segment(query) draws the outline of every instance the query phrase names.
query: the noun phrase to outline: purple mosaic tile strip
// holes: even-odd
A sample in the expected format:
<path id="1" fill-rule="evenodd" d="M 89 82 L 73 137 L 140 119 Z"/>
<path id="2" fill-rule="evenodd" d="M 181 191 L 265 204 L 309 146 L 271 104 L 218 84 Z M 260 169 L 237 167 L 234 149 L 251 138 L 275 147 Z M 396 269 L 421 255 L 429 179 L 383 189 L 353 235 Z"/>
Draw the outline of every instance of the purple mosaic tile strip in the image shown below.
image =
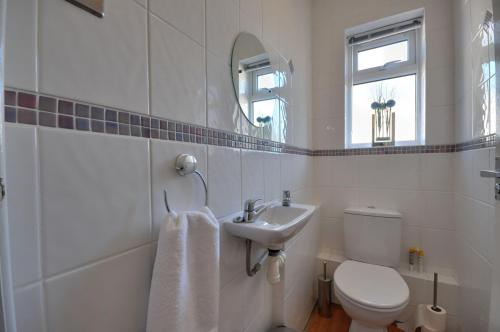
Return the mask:
<path id="1" fill-rule="evenodd" d="M 51 96 L 39 95 L 33 92 L 21 91 L 7 88 L 4 92 L 5 100 L 5 122 L 20 123 L 75 130 L 117 135 L 186 142 L 235 148 L 313 156 L 342 156 L 398 154 L 433 153 L 449 153 L 495 146 L 495 135 L 484 136 L 470 141 L 456 144 L 394 147 L 383 147 L 352 149 L 313 150 L 287 145 L 282 143 L 191 124 L 139 114 L 123 110 L 108 109 L 102 106 Z"/>

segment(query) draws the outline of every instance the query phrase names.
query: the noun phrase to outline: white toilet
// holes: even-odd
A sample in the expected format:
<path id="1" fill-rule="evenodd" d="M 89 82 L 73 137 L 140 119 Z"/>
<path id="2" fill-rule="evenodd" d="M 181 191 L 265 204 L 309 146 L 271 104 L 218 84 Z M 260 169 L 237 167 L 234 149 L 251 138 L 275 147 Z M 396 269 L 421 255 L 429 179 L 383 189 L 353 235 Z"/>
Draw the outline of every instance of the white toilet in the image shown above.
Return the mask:
<path id="1" fill-rule="evenodd" d="M 406 307 L 409 301 L 409 290 L 407 284 L 394 268 L 399 265 L 400 255 L 402 216 L 398 212 L 367 207 L 369 208 L 349 208 L 344 211 L 344 243 L 346 259 L 336 270 L 334 276 L 334 291 L 343 308 L 352 319 L 349 332 L 387 332 L 387 326 L 393 322 Z"/>

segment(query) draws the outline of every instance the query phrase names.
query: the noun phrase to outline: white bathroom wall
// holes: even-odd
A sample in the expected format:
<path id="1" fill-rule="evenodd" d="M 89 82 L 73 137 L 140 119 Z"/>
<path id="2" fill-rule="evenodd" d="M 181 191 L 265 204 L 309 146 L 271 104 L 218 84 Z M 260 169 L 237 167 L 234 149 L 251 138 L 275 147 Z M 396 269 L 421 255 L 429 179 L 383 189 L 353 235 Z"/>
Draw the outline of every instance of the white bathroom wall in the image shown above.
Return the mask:
<path id="1" fill-rule="evenodd" d="M 344 127 L 345 109 L 344 105 L 345 81 L 345 30 L 363 24 L 412 10 L 423 8 L 425 12 L 426 62 L 425 130 L 426 144 L 445 144 L 454 143 L 453 79 L 454 79 L 452 0 L 384 0 L 380 1 L 360 0 L 349 1 L 337 0 L 312 0 L 313 10 L 312 40 L 313 70 L 313 140 L 315 149 L 344 149 Z"/>
<path id="2" fill-rule="evenodd" d="M 20 331 L 101 331 L 106 325 L 106 331 L 136 331 L 144 328 L 149 282 L 159 226 L 166 214 L 162 199 L 162 190 L 168 187 L 171 205 L 177 209 L 187 209 L 199 207 L 204 199 L 198 178 L 181 178 L 175 175 L 173 163 L 179 153 L 191 153 L 197 157 L 200 171 L 208 175 L 210 205 L 218 217 L 241 210 L 243 193 L 254 193 L 267 199 L 278 199 L 283 188 L 291 188 L 293 200 L 301 200 L 309 195 L 308 181 L 289 183 L 281 175 L 295 179 L 310 179 L 311 157 L 249 151 L 185 143 L 122 137 L 99 134 L 78 133 L 57 129 L 8 124 L 7 131 L 8 150 L 7 184 L 9 188 L 9 220 L 16 221 L 11 223 L 11 233 L 17 314 Z M 244 271 L 244 241 L 230 236 L 224 231 L 222 223 L 229 220 L 221 219 L 221 331 L 262 331 L 272 325 L 273 312 L 272 289 L 265 279 L 266 268 L 254 278 L 247 277 Z M 315 261 L 316 249 L 307 244 L 315 244 L 316 235 L 301 237 L 303 244 L 298 251 L 288 252 L 289 262 Z M 310 313 L 311 295 L 305 293 L 302 298 L 295 297 L 291 306 L 301 304 L 303 318 Z M 313 270 L 306 276 L 289 289 L 312 289 Z M 274 181 L 253 181 L 270 176 Z M 265 169 L 254 163 L 265 163 L 271 165 Z M 307 269 L 301 266 L 301 272 L 307 274 Z M 254 160 L 246 160 L 251 153 Z M 242 161 L 249 166 L 242 167 Z"/>
<path id="3" fill-rule="evenodd" d="M 456 153 L 454 162 L 455 180 L 455 217 L 457 229 L 457 271 L 460 284 L 459 309 L 459 323 L 462 331 L 487 331 L 489 322 L 492 269 L 495 237 L 494 180 L 479 178 L 479 171 L 483 169 L 494 169 L 495 150 L 491 148 Z M 455 53 L 456 57 L 455 70 L 457 79 L 455 86 L 456 120 L 456 137 L 458 142 L 495 132 L 495 77 L 493 41 L 488 25 L 483 25 L 487 10 L 492 11 L 492 2 L 488 0 L 475 0 L 463 1 L 455 0 L 453 10 L 455 25 Z"/>
<path id="4" fill-rule="evenodd" d="M 245 199 L 252 198 L 279 199 L 283 189 L 291 189 L 293 201 L 308 201 L 312 191 L 312 157 L 92 133 L 14 124 L 7 124 L 7 179 L 17 314 L 19 331 L 144 331 L 150 277 L 159 226 L 165 216 L 161 190 L 168 187 L 170 204 L 177 210 L 200 207 L 204 199 L 201 185 L 197 178 L 179 178 L 173 170 L 173 162 L 178 153 L 191 153 L 197 157 L 200 170 L 208 177 L 209 205 L 220 219 L 241 209 Z M 286 144 L 311 148 L 311 55 L 310 40 L 311 10 L 309 1 L 213 0 L 200 1 L 106 0 L 106 16 L 101 20 L 62 0 L 8 0 L 7 27 L 6 86 L 69 98 L 234 132 L 257 135 L 240 115 L 235 103 L 229 68 L 231 46 L 238 31 L 251 31 L 264 41 L 283 69 L 288 59 L 293 59 L 295 74 L 289 76 L 283 135 Z M 244 274 L 244 242 L 231 237 L 221 228 L 221 282 L 220 331 L 265 331 L 272 324 L 273 301 L 271 288 L 265 280 L 265 270 L 252 279 Z M 310 303 L 310 295 L 304 294 L 303 303 Z M 303 302 L 297 295 L 293 301 Z M 312 257 L 314 252 L 302 252 Z"/>

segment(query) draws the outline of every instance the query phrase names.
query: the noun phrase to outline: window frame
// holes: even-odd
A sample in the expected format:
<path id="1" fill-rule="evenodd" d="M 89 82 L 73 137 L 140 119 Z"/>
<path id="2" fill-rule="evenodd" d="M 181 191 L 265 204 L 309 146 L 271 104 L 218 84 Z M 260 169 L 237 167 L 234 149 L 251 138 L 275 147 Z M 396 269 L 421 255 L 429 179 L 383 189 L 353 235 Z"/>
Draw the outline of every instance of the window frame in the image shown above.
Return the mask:
<path id="1" fill-rule="evenodd" d="M 251 92 L 250 96 L 248 100 L 249 104 L 249 118 L 253 120 L 254 114 L 254 102 L 258 102 L 277 99 L 278 97 L 277 90 L 279 87 L 277 86 L 271 89 L 266 90 L 264 89 L 258 90 L 258 76 L 270 74 L 273 74 L 274 72 L 273 68 L 270 66 L 264 68 L 258 69 L 253 71 L 249 77 L 250 83 L 250 88 L 249 86 Z"/>
<path id="2" fill-rule="evenodd" d="M 411 75 L 415 75 L 416 79 L 415 88 L 416 103 L 415 116 L 415 140 L 409 141 L 396 141 L 395 146 L 423 145 L 425 140 L 424 129 L 423 90 L 422 86 L 423 78 L 422 49 L 423 51 L 422 28 L 417 28 L 352 45 L 346 42 L 346 89 L 345 96 L 346 100 L 345 113 L 345 144 L 346 148 L 361 148 L 372 147 L 372 143 L 352 143 L 352 97 L 354 85 L 367 83 Z M 385 65 L 357 71 L 357 54 L 360 52 L 384 46 L 408 40 L 408 60 L 391 64 L 386 67 Z"/>

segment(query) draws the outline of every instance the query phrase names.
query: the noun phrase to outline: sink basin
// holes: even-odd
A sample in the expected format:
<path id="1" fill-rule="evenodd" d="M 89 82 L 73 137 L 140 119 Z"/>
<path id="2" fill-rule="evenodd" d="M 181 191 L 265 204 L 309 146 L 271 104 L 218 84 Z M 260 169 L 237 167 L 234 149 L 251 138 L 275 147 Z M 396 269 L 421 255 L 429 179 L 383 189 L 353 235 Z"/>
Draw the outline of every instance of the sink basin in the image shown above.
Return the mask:
<path id="1" fill-rule="evenodd" d="M 284 207 L 277 203 L 268 206 L 266 210 L 256 218 L 254 222 L 250 223 L 237 223 L 233 222 L 234 217 L 240 216 L 241 213 L 233 216 L 228 222 L 224 223 L 226 230 L 234 236 L 254 241 L 268 247 L 273 247 L 282 244 L 297 234 L 309 221 L 316 208 L 315 206 L 303 204 L 293 204 L 289 207 Z"/>

